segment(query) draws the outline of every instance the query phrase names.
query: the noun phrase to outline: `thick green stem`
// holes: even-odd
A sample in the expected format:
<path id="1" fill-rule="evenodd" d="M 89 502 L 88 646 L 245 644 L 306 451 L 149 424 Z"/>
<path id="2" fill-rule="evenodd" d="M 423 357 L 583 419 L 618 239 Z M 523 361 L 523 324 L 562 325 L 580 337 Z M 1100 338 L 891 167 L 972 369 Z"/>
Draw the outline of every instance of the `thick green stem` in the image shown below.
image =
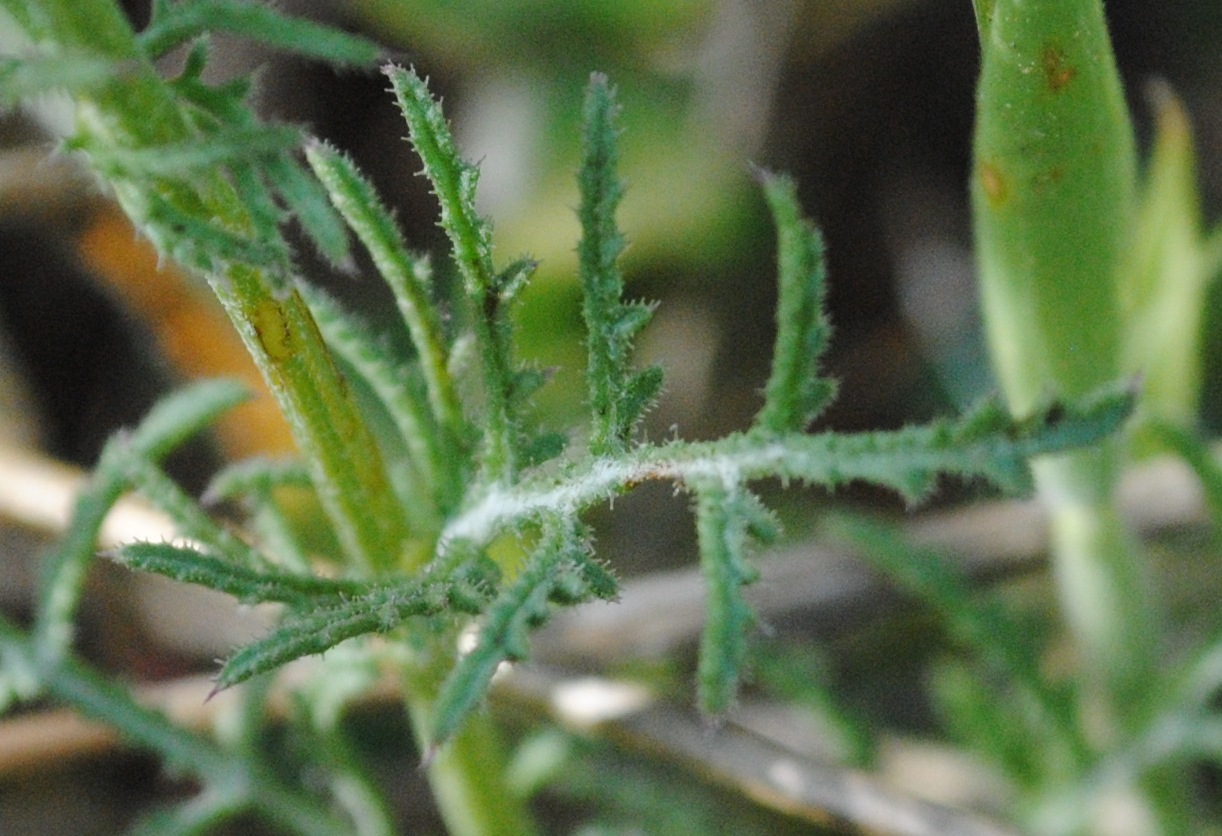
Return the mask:
<path id="1" fill-rule="evenodd" d="M 1000 0 L 977 4 L 983 57 L 976 125 L 972 193 L 982 302 L 994 364 L 1013 413 L 1029 415 L 1048 394 L 1077 397 L 1120 376 L 1123 323 L 1119 292 L 1135 215 L 1136 159 L 1132 131 L 1106 27 L 1101 0 Z M 1085 661 L 1112 693 L 1107 702 L 1127 702 L 1128 683 L 1148 673 L 1157 640 L 1141 555 L 1117 514 L 1112 495 L 1118 470 L 1113 451 L 1070 454 L 1036 463 L 1036 482 L 1053 519 L 1053 544 L 1062 604 Z"/>
<path id="2" fill-rule="evenodd" d="M 1123 353 L 1131 331 L 1122 298 L 1136 230 L 1136 157 L 1132 130 L 1100 0 L 974 0 L 982 52 L 971 188 L 982 304 L 995 369 L 1014 414 L 1029 415 L 1049 395 L 1076 397 L 1131 370 Z M 1084 720 L 1096 744 L 1106 751 L 1147 719 L 1149 685 L 1156 673 L 1160 640 L 1159 619 L 1144 554 L 1119 514 L 1114 495 L 1122 461 L 1119 442 L 1041 459 L 1033 463 L 1038 491 L 1050 514 L 1054 573 L 1064 615 L 1082 660 L 1085 681 Z M 1131 799 L 1148 813 L 1155 832 L 1184 832 L 1187 807 L 1183 776 L 1169 772 L 1140 777 Z"/>
<path id="3" fill-rule="evenodd" d="M 1113 491 L 1117 466 L 1116 442 L 1102 447 L 1044 458 L 1032 463 L 1036 480 L 1050 516 L 1054 575 L 1063 613 L 1079 643 L 1094 708 L 1102 713 L 1090 719 L 1101 722 L 1100 732 L 1108 737 L 1124 724 L 1123 716 L 1138 708 L 1156 668 L 1159 617 L 1147 594 L 1151 584 L 1141 550 L 1118 512 Z"/>

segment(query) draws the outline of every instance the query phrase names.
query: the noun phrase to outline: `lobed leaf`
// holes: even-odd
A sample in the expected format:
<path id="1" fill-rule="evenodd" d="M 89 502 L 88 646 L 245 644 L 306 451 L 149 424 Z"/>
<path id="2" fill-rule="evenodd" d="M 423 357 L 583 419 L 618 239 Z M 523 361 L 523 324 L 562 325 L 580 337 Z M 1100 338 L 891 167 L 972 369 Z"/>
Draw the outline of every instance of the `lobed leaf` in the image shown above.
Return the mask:
<path id="1" fill-rule="evenodd" d="M 451 604 L 445 583 L 403 581 L 398 583 L 366 586 L 359 594 L 337 598 L 328 604 L 289 614 L 270 634 L 241 648 L 225 661 L 216 680 L 214 694 L 262 673 L 271 671 L 299 658 L 320 654 L 346 640 L 374 633 L 387 633 L 397 628 L 410 618 L 436 615 L 445 611 Z"/>
<path id="2" fill-rule="evenodd" d="M 589 446 L 594 455 L 611 455 L 624 450 L 637 423 L 654 401 L 661 387 L 662 373 L 655 367 L 633 375 L 629 362 L 632 340 L 653 314 L 651 305 L 623 303 L 623 278 L 617 262 L 626 245 L 614 217 L 624 189 L 617 176 L 616 117 L 618 109 L 605 76 L 593 74 L 587 89 L 584 108 L 583 161 L 579 174 L 581 238 L 578 248 L 583 302 L 583 314 L 587 330 L 589 400 L 593 419 Z"/>
<path id="3" fill-rule="evenodd" d="M 515 385 L 510 328 L 497 292 L 497 273 L 493 268 L 490 227 L 474 208 L 478 169 L 460 157 L 439 104 L 433 100 L 424 81 L 415 72 L 391 65 L 384 68 L 409 129 L 409 138 L 419 157 L 440 205 L 440 224 L 449 238 L 471 312 L 475 346 L 478 351 L 486 400 L 483 466 L 493 480 L 508 482 L 515 478 L 519 465 L 519 428 L 513 400 Z"/>
<path id="4" fill-rule="evenodd" d="M 649 480 L 693 484 L 703 479 L 731 477 L 740 483 L 775 478 L 831 487 L 858 480 L 892 487 L 914 502 L 933 488 L 935 474 L 942 472 L 990 479 L 1005 489 L 1018 490 L 1027 485 L 1026 460 L 1031 457 L 1088 446 L 1110 436 L 1133 411 L 1135 392 L 1113 387 L 1078 403 L 1050 405 L 1024 422 L 1014 422 L 997 402 L 989 402 L 961 421 L 945 421 L 891 432 L 796 434 L 771 439 L 751 432 L 708 442 L 681 442 L 643 446 L 613 460 L 595 459 L 572 463 L 561 478 L 551 474 L 523 480 L 511 490 L 488 490 L 447 523 L 441 541 L 466 540 L 480 544 L 543 513 L 573 514 Z"/>
<path id="5" fill-rule="evenodd" d="M 823 240 L 819 232 L 801 217 L 795 187 L 791 179 L 761 172 L 760 177 L 777 228 L 779 289 L 777 312 L 777 333 L 770 376 L 765 389 L 765 401 L 754 426 L 770 435 L 803 431 L 833 399 L 836 391 L 834 381 L 818 376 L 818 362 L 828 345 L 830 329 L 824 310 L 826 275 Z"/>

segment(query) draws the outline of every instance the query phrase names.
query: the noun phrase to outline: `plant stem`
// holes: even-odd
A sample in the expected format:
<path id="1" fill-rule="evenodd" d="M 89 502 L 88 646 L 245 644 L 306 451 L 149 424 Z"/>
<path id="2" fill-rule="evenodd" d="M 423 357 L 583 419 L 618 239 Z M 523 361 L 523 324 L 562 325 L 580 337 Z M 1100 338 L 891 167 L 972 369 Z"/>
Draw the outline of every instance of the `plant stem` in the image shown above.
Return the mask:
<path id="1" fill-rule="evenodd" d="M 484 711 L 471 714 L 443 746 L 424 752 L 429 782 L 450 836 L 533 836 L 537 829 L 524 801 L 510 789 L 505 767 L 507 758 L 491 716 Z M 419 652 L 407 670 L 406 686 L 410 697 L 408 704 L 410 717 L 418 741 L 433 741 L 434 707 L 453 664 L 455 635 L 446 634 L 430 639 L 431 651 Z"/>
<path id="2" fill-rule="evenodd" d="M 1063 612 L 1078 643 L 1087 675 L 1088 696 L 1101 713 L 1092 719 L 1102 721 L 1099 731 L 1103 737 L 1112 737 L 1140 706 L 1156 667 L 1159 618 L 1146 593 L 1151 586 L 1143 553 L 1117 510 L 1114 494 L 1118 461 L 1117 444 L 1113 441 L 1099 448 L 1038 459 L 1032 465 L 1042 499 L 1049 513 L 1055 580 Z"/>
<path id="3" fill-rule="evenodd" d="M 1119 294 L 1135 212 L 1136 157 L 1132 132 L 1100 0 L 997 0 L 976 5 L 983 57 L 974 143 L 972 194 L 982 302 L 994 366 L 1013 413 L 1027 416 L 1049 393 L 1075 398 L 1120 376 L 1123 323 Z M 1131 685 L 1150 673 L 1158 641 L 1144 577 L 1144 557 L 1124 528 L 1113 501 L 1120 451 L 1112 448 L 1073 453 L 1035 463 L 1036 484 L 1052 518 L 1054 558 L 1062 605 L 1086 666 L 1114 711 L 1129 708 Z"/>

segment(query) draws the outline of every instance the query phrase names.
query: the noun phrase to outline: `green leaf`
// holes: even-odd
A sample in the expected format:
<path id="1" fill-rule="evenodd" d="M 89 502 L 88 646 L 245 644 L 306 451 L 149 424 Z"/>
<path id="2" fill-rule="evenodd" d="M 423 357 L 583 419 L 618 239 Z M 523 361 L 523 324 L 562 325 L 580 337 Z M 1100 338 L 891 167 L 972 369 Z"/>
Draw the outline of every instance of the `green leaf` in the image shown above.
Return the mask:
<path id="1" fill-rule="evenodd" d="M 540 542 L 512 582 L 502 590 L 487 610 L 474 648 L 461 658 L 445 683 L 435 705 L 429 737 L 429 751 L 434 752 L 458 729 L 466 716 L 483 698 L 494 673 L 502 662 L 523 660 L 529 651 L 529 631 L 543 625 L 550 613 L 549 601 L 556 600 L 573 603 L 587 599 L 593 594 L 604 598 L 614 596 L 614 580 L 591 559 L 584 529 L 573 520 L 554 516 L 544 520 Z"/>
<path id="2" fill-rule="evenodd" d="M 0 109 L 10 109 L 26 101 L 48 93 L 69 92 L 75 94 L 89 93 L 114 80 L 117 70 L 115 63 L 89 54 L 66 53 L 61 51 L 51 55 L 25 55 L 21 57 L 0 60 Z"/>
<path id="3" fill-rule="evenodd" d="M 698 698 L 701 711 L 713 717 L 722 715 L 733 705 L 746 653 L 747 631 L 756 618 L 743 596 L 742 588 L 758 579 L 758 571 L 746 561 L 751 529 L 759 518 L 762 507 L 757 499 L 738 484 L 703 480 L 693 485 L 696 495 L 696 522 L 702 569 L 707 590 L 706 621 L 701 637 L 698 673 Z"/>
<path id="4" fill-rule="evenodd" d="M 616 171 L 618 157 L 615 95 L 604 76 L 593 74 L 588 85 L 584 108 L 583 161 L 579 176 L 580 204 L 578 212 L 583 234 L 578 247 L 584 316 L 587 331 L 589 400 L 593 418 L 589 446 L 594 455 L 612 455 L 626 449 L 631 433 L 660 390 L 662 374 L 656 367 L 634 375 L 630 368 L 631 340 L 651 318 L 651 306 L 623 303 L 623 278 L 617 262 L 626 245 L 614 217 L 624 190 Z"/>
<path id="5" fill-rule="evenodd" d="M 343 598 L 357 596 L 368 591 L 370 585 L 352 581 L 329 579 L 291 573 L 251 569 L 188 546 L 153 542 L 133 542 L 108 553 L 112 559 L 135 570 L 158 574 L 180 582 L 199 585 L 231 595 L 243 603 L 252 604 L 273 601 L 300 607 L 319 601 L 330 604 Z"/>
<path id="6" fill-rule="evenodd" d="M 499 534 L 543 513 L 572 514 L 649 480 L 693 484 L 712 477 L 745 483 L 755 480 L 777 478 L 833 488 L 856 480 L 896 489 L 913 503 L 933 489 L 936 473 L 986 478 L 1009 490 L 1021 490 L 1028 484 L 1026 463 L 1030 457 L 1087 447 L 1112 435 L 1133 410 L 1135 394 L 1131 389 L 1111 387 L 1077 403 L 1052 404 L 1023 422 L 1016 422 L 994 401 L 960 421 L 945 420 L 891 432 L 795 434 L 772 438 L 753 433 L 737 434 L 712 442 L 681 442 L 642 446 L 615 460 L 593 459 L 572 464 L 561 479 L 551 475 L 522 480 L 512 491 L 492 490 L 473 498 L 468 507 L 448 522 L 440 541 L 465 540 L 484 545 Z"/>
<path id="7" fill-rule="evenodd" d="M 298 161 L 285 155 L 266 162 L 265 167 L 267 177 L 317 249 L 335 268 L 344 273 L 355 273 L 356 267 L 352 255 L 346 226 L 333 207 L 320 183 L 306 172 Z"/>
<path id="8" fill-rule="evenodd" d="M 150 25 L 137 37 L 142 49 L 151 60 L 159 57 L 178 46 L 209 32 L 228 32 L 287 51 L 319 59 L 335 65 L 371 66 L 382 52 L 374 42 L 311 21 L 286 16 L 263 4 L 238 0 L 156 0 Z"/>
<path id="9" fill-rule="evenodd" d="M 127 461 L 134 454 L 151 461 L 159 460 L 189 438 L 200 432 L 224 412 L 245 400 L 248 395 L 246 388 L 234 381 L 214 380 L 188 386 L 162 399 L 133 431 L 112 437 L 105 447 L 93 476 L 77 498 L 66 533 L 45 561 L 35 629 L 40 655 L 52 659 L 61 658 L 70 645 L 73 633 L 73 620 L 82 592 L 87 571 L 93 560 L 96 541 L 107 514 L 128 487 Z"/>
<path id="10" fill-rule="evenodd" d="M 391 65 L 384 68 L 408 126 L 410 140 L 420 159 L 440 205 L 440 224 L 449 238 L 471 312 L 475 342 L 481 366 L 486 402 L 483 466 L 493 480 L 511 482 L 518 469 L 518 420 L 513 408 L 514 376 L 510 325 L 506 321 L 497 291 L 497 273 L 492 265 L 490 225 L 476 212 L 475 201 L 478 169 L 460 157 L 439 104 L 433 100 L 424 81 L 415 72 Z"/>
<path id="11" fill-rule="evenodd" d="M 771 372 L 765 391 L 765 403 L 755 421 L 755 427 L 771 435 L 803 431 L 835 397 L 835 382 L 818 376 L 818 362 L 828 345 L 830 328 L 824 312 L 826 273 L 823 242 L 820 233 L 801 217 L 795 186 L 790 179 L 761 172 L 760 177 L 777 227 L 778 247 L 779 297 L 777 311 L 777 333 Z"/>
<path id="12" fill-rule="evenodd" d="M 298 146 L 302 136 L 297 129 L 284 126 L 259 125 L 248 127 L 229 127 L 178 143 L 134 148 L 118 148 L 92 140 L 87 135 L 69 143 L 70 148 L 87 152 L 96 166 L 111 177 L 185 177 L 237 162 L 272 158 Z"/>
<path id="13" fill-rule="evenodd" d="M 1127 373 L 1142 375 L 1143 395 L 1139 410 L 1142 417 L 1192 427 L 1198 419 L 1202 379 L 1202 342 L 1208 291 L 1217 265 L 1210 265 L 1206 247 L 1191 123 L 1186 108 L 1167 84 L 1152 84 L 1148 87 L 1156 118 L 1154 142 L 1141 190 L 1139 207 L 1119 289 L 1121 312 L 1124 319 L 1122 367 Z M 1141 438 L 1138 434 L 1135 445 L 1142 454 Z"/>
<path id="14" fill-rule="evenodd" d="M 279 487 L 312 488 L 312 481 L 307 467 L 297 459 L 276 459 L 256 458 L 230 464 L 226 466 L 213 477 L 200 500 L 205 505 L 211 505 L 227 500 L 237 499 L 250 493 L 265 494 Z"/>
<path id="15" fill-rule="evenodd" d="M 301 657 L 320 654 L 346 640 L 373 633 L 387 633 L 397 628 L 410 618 L 436 615 L 445 611 L 450 602 L 445 584 L 433 582 L 405 582 L 367 586 L 359 594 L 335 598 L 333 602 L 304 611 L 291 613 L 267 636 L 243 647 L 226 660 L 216 680 L 214 694 L 259 674 L 271 671 Z"/>
<path id="16" fill-rule="evenodd" d="M 249 390 L 240 382 L 224 379 L 215 379 L 189 385 L 161 399 L 149 412 L 134 431 L 127 436 L 126 443 L 142 456 L 153 461 L 159 460 L 193 436 L 204 430 L 221 415 L 249 398 Z"/>
<path id="17" fill-rule="evenodd" d="M 988 43 L 988 36 L 992 22 L 993 8 L 996 0 L 973 0 L 973 6 L 979 38 L 983 49 Z"/>
<path id="18" fill-rule="evenodd" d="M 307 160 L 326 189 L 332 202 L 369 251 L 380 274 L 390 287 L 419 357 L 428 390 L 429 403 L 438 426 L 444 428 L 452 444 L 464 435 L 464 420 L 454 381 L 448 370 L 449 357 L 436 303 L 431 297 L 431 281 L 427 261 L 409 253 L 393 217 L 384 207 L 372 185 L 357 169 L 349 158 L 322 142 L 312 141 L 305 146 Z"/>
<path id="19" fill-rule="evenodd" d="M 130 449 L 118 453 L 118 460 L 128 484 L 169 517 L 180 535 L 203 542 L 229 560 L 241 565 L 260 567 L 267 563 L 266 558 L 247 542 L 217 522 L 205 512 L 201 505 L 184 491 L 151 460 Z"/>

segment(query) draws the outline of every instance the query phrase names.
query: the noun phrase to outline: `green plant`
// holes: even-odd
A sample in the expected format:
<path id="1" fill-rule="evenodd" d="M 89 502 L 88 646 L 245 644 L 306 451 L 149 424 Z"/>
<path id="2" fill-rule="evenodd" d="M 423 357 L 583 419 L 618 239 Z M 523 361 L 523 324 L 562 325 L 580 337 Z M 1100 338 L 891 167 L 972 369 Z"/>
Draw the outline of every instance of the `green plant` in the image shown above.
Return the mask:
<path id="1" fill-rule="evenodd" d="M 941 613 L 986 670 L 949 667 L 940 681 L 949 721 L 1021 788 L 1030 827 L 1040 832 L 1108 832 L 1107 805 L 1122 798 L 1138 832 L 1188 832 L 1193 825 L 1187 765 L 1203 758 L 1216 760 L 1213 661 L 1217 639 L 1207 642 L 1183 668 L 1167 667 L 1166 619 L 1150 577 L 1151 563 L 1115 505 L 1118 477 L 1132 456 L 1170 447 L 1186 457 L 1216 497 L 1217 466 L 1194 432 L 1200 376 L 1200 325 L 1207 284 L 1222 264 L 1222 231 L 1202 235 L 1187 117 L 1168 89 L 1155 89 L 1158 135 L 1144 184 L 1140 184 L 1135 143 L 1100 0 L 1037 2 L 975 0 L 982 54 L 971 186 L 981 295 L 994 366 L 1013 415 L 1029 415 L 1052 393 L 1073 398 L 1119 376 L 1142 376 L 1144 391 L 1128 433 L 1091 448 L 1037 458 L 1032 464 L 1036 485 L 1051 518 L 1053 571 L 1061 608 L 1080 660 L 1081 676 L 1057 693 L 1035 673 L 1031 663 L 1042 651 L 1039 641 L 1011 641 L 1022 632 L 939 570 L 914 571 L 900 545 L 876 534 L 857 532 L 881 567 Z M 1023 696 L 1018 710 L 999 699 L 992 678 L 998 673 Z"/>
<path id="2" fill-rule="evenodd" d="M 66 93 L 76 118 L 68 144 L 99 173 L 140 228 L 163 252 L 202 274 L 220 299 L 292 425 L 301 463 L 242 462 L 217 475 L 209 496 L 248 498 L 268 535 L 248 542 L 218 524 L 161 472 L 160 458 L 243 397 L 230 383 L 198 384 L 168 399 L 137 428 L 109 443 L 63 542 L 50 559 L 32 630 L 0 621 L 0 696 L 9 703 L 45 693 L 104 720 L 198 779 L 204 789 L 191 801 L 144 823 L 145 832 L 196 832 L 246 811 L 302 833 L 389 833 L 392 823 L 338 726 L 336 709 L 383 666 L 397 670 L 439 807 L 453 833 L 524 833 L 534 830 L 524 802 L 507 787 L 503 748 L 487 714 L 474 712 L 499 664 L 528 655 L 528 634 L 556 607 L 616 596 L 615 576 L 594 555 L 582 513 L 646 481 L 667 481 L 692 496 L 709 603 L 698 674 L 700 707 L 717 716 L 734 701 L 752 615 L 741 590 L 754 576 L 748 548 L 775 535 L 776 522 L 750 485 L 765 478 L 833 486 L 862 479 L 893 488 L 913 502 L 929 492 L 938 473 L 983 476 L 1008 489 L 1024 486 L 1026 458 L 1081 448 L 1113 432 L 1132 406 L 1131 393 L 1073 387 L 1070 403 L 1025 404 L 1019 421 L 991 402 L 960 419 L 885 434 L 806 433 L 835 390 L 816 370 L 827 341 L 822 240 L 800 215 L 793 184 L 781 176 L 759 175 L 778 230 L 779 298 L 775 354 L 762 406 L 751 429 L 716 441 L 648 443 L 634 431 L 662 385 L 660 370 L 632 368 L 631 346 L 652 308 L 624 300 L 618 257 L 615 103 L 609 84 L 595 75 L 587 92 L 580 190 L 580 269 L 587 331 L 589 428 L 565 438 L 533 426 L 527 405 L 546 376 L 517 360 L 509 310 L 534 269 L 529 259 L 496 266 L 487 222 L 473 209 L 478 171 L 459 157 L 440 109 L 417 74 L 391 65 L 385 71 L 437 199 L 460 281 L 451 300 L 440 299 L 426 260 L 410 252 L 368 182 L 343 154 L 290 128 L 259 124 L 244 105 L 244 85 L 206 85 L 207 29 L 225 29 L 349 64 L 375 60 L 370 45 L 239 2 L 158 3 L 150 27 L 137 36 L 110 0 L 5 0 L 10 55 L 0 68 L 8 103 L 53 90 Z M 221 590 L 247 602 L 279 602 L 284 612 L 271 633 L 233 653 L 218 673 L 217 690 L 247 682 L 246 706 L 236 740 L 216 741 L 182 730 L 73 658 L 73 625 L 99 526 L 109 507 L 128 489 L 140 492 L 174 519 L 187 543 L 129 543 L 110 556 L 130 567 Z M 415 353 L 408 361 L 394 357 L 337 303 L 297 279 L 281 225 L 291 214 L 332 262 L 349 264 L 346 225 L 355 232 L 392 290 Z M 312 735 L 307 755 L 331 776 L 331 795 L 322 801 L 274 765 L 256 743 L 264 673 L 336 647 L 300 694 L 300 722 Z M 335 550 L 321 554 L 295 537 L 275 490 L 286 485 L 310 488 L 334 531 Z M 395 432 L 380 435 L 349 393 L 345 373 L 362 379 Z M 168 81 L 154 71 L 151 60 L 182 43 L 192 45 L 183 72 Z M 460 656 L 457 636 L 476 624 L 475 648 Z M 456 308 L 453 324 L 438 313 L 444 300 Z"/>

